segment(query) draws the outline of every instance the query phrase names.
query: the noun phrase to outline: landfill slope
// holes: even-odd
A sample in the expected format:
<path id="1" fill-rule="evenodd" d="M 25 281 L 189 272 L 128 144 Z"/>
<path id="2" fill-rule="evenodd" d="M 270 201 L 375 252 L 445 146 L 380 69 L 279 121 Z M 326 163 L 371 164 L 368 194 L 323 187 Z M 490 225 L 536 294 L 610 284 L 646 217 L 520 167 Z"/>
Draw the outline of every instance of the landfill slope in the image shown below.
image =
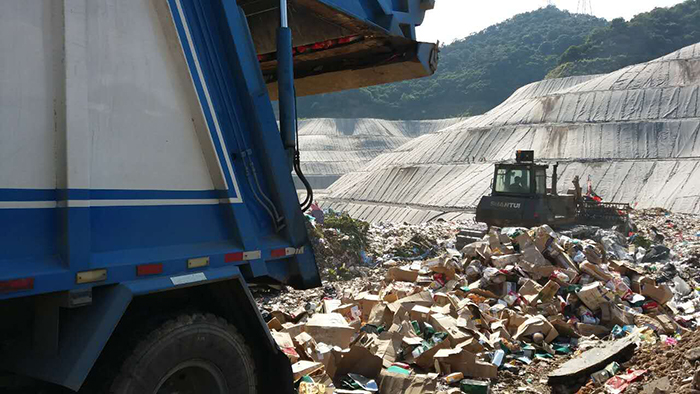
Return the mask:
<path id="1" fill-rule="evenodd" d="M 566 192 L 571 186 L 571 181 L 577 174 L 585 181 L 590 176 L 594 190 L 606 200 L 631 203 L 635 208 L 659 207 L 683 213 L 700 213 L 700 105 L 698 99 L 700 87 L 700 44 L 695 44 L 650 62 L 632 66 L 604 75 L 547 80 L 524 86 L 499 106 L 483 115 L 465 119 L 438 132 L 416 138 L 393 151 L 382 154 L 360 170 L 346 174 L 330 188 L 324 202 L 325 207 L 346 211 L 352 216 L 371 221 L 404 221 L 416 223 L 440 217 L 446 219 L 468 219 L 482 196 L 489 193 L 494 163 L 514 158 L 517 149 L 533 149 L 538 161 L 559 162 L 559 192 Z"/>
<path id="2" fill-rule="evenodd" d="M 376 119 L 308 119 L 299 122 L 299 141 L 302 171 L 314 189 L 325 189 L 347 172 L 360 171 L 362 167 L 382 153 L 395 149 L 412 139 L 421 135 L 437 131 L 457 122 L 460 119 L 452 119 L 429 121 L 391 121 Z M 295 183 L 298 189 L 303 189 L 303 184 L 295 177 Z"/>

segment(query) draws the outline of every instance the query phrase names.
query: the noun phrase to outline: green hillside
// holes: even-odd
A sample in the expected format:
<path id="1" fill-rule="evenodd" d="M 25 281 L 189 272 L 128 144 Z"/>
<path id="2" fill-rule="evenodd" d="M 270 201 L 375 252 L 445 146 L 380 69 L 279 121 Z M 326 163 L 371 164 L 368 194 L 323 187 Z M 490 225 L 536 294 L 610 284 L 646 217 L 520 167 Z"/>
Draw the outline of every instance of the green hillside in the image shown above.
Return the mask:
<path id="1" fill-rule="evenodd" d="M 571 46 L 583 44 L 591 31 L 608 26 L 605 20 L 589 16 L 572 14 L 552 7 L 522 14 L 463 39 L 441 47 L 439 71 L 432 77 L 337 93 L 299 98 L 299 116 L 308 118 L 317 117 L 370 117 L 390 119 L 418 119 L 441 118 L 480 114 L 498 105 L 521 86 L 544 78 L 548 71 L 557 66 L 560 56 Z"/>
<path id="2" fill-rule="evenodd" d="M 559 61 L 559 65 L 546 76 L 551 78 L 612 72 L 626 66 L 651 60 L 700 41 L 700 0 L 689 0 L 670 8 L 658 8 L 652 11 L 638 15 L 628 22 L 621 18 L 613 20 L 610 25 L 596 29 L 587 38 L 584 43 L 567 49 Z"/>

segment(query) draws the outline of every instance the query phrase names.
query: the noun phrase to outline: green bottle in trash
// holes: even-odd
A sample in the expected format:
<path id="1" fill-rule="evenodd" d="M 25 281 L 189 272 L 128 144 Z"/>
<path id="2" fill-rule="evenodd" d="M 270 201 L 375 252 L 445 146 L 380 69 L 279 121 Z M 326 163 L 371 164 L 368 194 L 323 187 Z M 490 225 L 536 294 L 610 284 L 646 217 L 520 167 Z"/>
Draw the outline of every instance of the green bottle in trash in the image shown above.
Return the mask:
<path id="1" fill-rule="evenodd" d="M 482 381 L 467 379 L 465 379 L 460 382 L 460 388 L 463 393 L 474 394 L 490 394 L 490 383 L 487 381 Z"/>

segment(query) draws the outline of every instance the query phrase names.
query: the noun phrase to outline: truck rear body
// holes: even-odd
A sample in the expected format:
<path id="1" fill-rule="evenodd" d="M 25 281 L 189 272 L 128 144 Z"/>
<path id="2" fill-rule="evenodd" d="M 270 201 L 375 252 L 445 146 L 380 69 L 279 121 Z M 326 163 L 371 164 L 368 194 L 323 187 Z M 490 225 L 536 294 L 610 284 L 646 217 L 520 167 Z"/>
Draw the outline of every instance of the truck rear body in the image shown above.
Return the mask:
<path id="1" fill-rule="evenodd" d="M 76 283 L 78 272 L 108 269 L 100 285 L 138 279 L 138 265 L 161 263 L 164 276 L 187 271 L 187 258 L 209 257 L 209 267 L 244 264 L 251 277 L 270 277 L 306 287 L 319 283 L 288 169 L 284 167 L 278 130 L 259 64 L 274 69 L 274 30 L 277 16 L 273 1 L 235 1 L 147 0 L 122 3 L 111 1 L 32 1 L 1 3 L 0 48 L 5 55 L 0 72 L 0 141 L 0 251 L 0 299 L 92 286 Z M 411 12 L 396 12 L 381 1 L 327 1 L 302 1 L 292 8 L 291 27 L 297 31 L 295 46 L 331 41 L 329 48 L 308 49 L 317 61 L 337 76 L 357 71 L 339 61 L 337 51 L 390 54 L 397 59 L 434 46 L 415 42 L 415 24 L 421 22 L 424 9 L 420 1 L 410 1 Z M 284 220 L 284 229 L 275 232 L 275 223 L 259 200 L 269 200 Z M 266 262 L 288 261 L 294 269 L 270 268 Z M 426 57 L 426 66 L 413 77 L 432 73 Z M 366 41 L 382 42 L 376 50 L 367 49 Z M 305 53 L 298 53 L 300 63 L 312 62 Z M 335 86 L 316 88 L 315 93 L 336 90 Z M 329 32 L 334 19 L 345 24 Z M 370 68 L 378 55 L 368 57 L 365 67 Z M 406 62 L 424 66 L 416 57 Z M 351 35 L 356 41 L 337 42 Z M 300 25 L 315 19 L 317 24 Z M 251 36 L 245 22 L 251 22 Z M 401 42 L 394 49 L 389 42 Z"/>

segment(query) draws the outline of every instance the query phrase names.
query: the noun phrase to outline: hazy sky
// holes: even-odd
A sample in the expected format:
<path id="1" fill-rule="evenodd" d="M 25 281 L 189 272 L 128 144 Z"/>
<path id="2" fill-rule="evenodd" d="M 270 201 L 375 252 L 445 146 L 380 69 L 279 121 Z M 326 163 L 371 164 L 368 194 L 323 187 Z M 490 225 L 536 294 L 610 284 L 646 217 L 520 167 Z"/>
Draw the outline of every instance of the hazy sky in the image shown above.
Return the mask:
<path id="1" fill-rule="evenodd" d="M 418 39 L 422 41 L 433 42 L 437 41 L 449 43 L 457 39 L 466 37 L 471 33 L 480 31 L 489 26 L 503 21 L 519 13 L 535 10 L 547 4 L 547 0 L 436 0 L 435 10 L 429 11 L 423 24 L 417 31 Z M 623 17 L 628 20 L 638 13 L 651 10 L 656 7 L 665 7 L 674 5 L 682 2 L 682 0 L 591 0 L 593 12 L 596 16 L 605 18 L 609 20 L 619 17 Z M 560 9 L 565 9 L 573 12 L 577 11 L 579 0 L 553 0 Z"/>

